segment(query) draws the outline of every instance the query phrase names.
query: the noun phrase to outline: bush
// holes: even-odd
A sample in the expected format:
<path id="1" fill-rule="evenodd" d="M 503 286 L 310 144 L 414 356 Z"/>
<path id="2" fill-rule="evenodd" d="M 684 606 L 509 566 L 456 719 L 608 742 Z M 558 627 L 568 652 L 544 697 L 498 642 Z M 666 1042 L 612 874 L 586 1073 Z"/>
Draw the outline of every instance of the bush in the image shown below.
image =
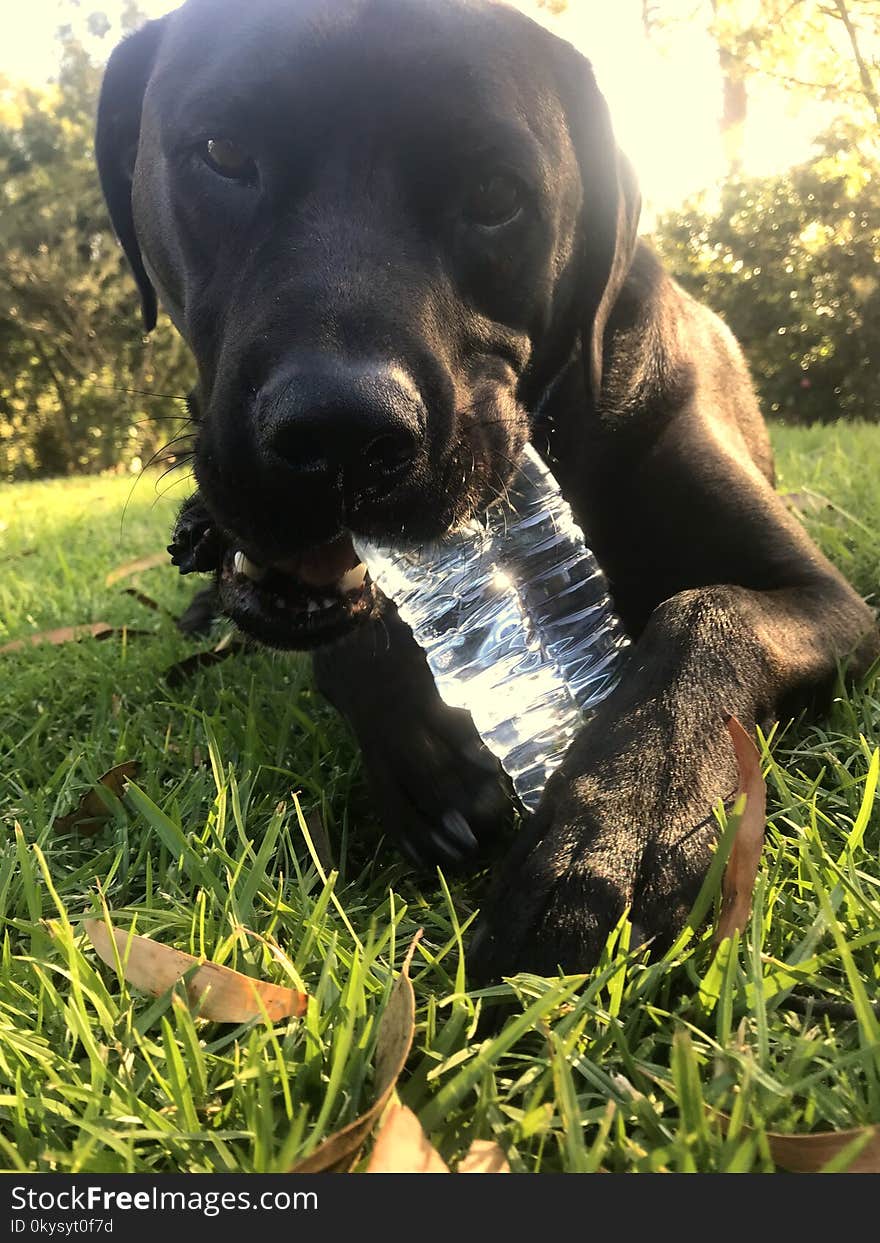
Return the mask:
<path id="1" fill-rule="evenodd" d="M 683 286 L 722 315 L 741 343 L 753 369 L 766 412 L 792 423 L 831 422 L 842 417 L 880 421 L 880 176 L 838 136 L 824 142 L 820 158 L 770 178 L 734 180 L 722 189 L 717 209 L 700 200 L 662 218 L 654 236 L 655 245 Z"/>

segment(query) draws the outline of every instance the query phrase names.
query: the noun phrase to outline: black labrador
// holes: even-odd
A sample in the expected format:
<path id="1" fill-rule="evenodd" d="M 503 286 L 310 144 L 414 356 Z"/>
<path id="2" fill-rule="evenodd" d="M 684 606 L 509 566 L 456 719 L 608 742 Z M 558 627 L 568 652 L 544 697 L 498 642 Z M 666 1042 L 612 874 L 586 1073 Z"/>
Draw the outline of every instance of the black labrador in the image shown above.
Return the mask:
<path id="1" fill-rule="evenodd" d="M 441 535 L 500 493 L 527 438 L 545 455 L 600 561 L 635 649 L 622 682 L 576 739 L 540 806 L 499 863 L 473 948 L 479 975 L 587 968 L 627 904 L 644 934 L 666 942 L 681 924 L 708 865 L 716 835 L 711 809 L 736 788 L 735 760 L 722 719 L 731 712 L 751 731 L 828 691 L 841 661 L 861 671 L 879 650 L 872 612 L 815 547 L 775 493 L 772 455 L 742 354 L 725 326 L 672 281 L 637 233 L 639 194 L 586 59 L 513 8 L 478 0 L 191 0 L 124 41 L 108 63 L 98 114 L 97 161 L 112 219 L 140 288 L 147 330 L 156 320 L 157 294 L 197 359 L 195 471 L 199 490 L 182 515 L 174 545 L 183 569 L 215 570 L 223 607 L 245 631 L 276 647 L 313 648 L 318 685 L 353 725 L 386 826 L 414 862 L 454 866 L 485 857 L 507 816 L 507 790 L 467 715 L 444 706 L 408 628 L 362 578 L 350 533 L 417 542 Z"/>

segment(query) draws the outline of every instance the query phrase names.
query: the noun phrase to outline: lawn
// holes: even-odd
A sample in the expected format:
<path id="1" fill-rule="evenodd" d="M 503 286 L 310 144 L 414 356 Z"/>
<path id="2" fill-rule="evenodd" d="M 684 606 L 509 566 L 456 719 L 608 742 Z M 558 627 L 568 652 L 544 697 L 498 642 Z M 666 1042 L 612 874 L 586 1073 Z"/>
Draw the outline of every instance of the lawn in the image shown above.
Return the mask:
<path id="1" fill-rule="evenodd" d="M 0 1165 L 11 1170 L 75 1171 L 282 1171 L 370 1104 L 377 1023 L 412 935 L 425 929 L 415 955 L 416 1037 L 399 1092 L 452 1162 L 474 1138 L 497 1139 L 518 1171 L 772 1171 L 766 1132 L 805 1133 L 880 1122 L 880 1029 L 873 1010 L 880 980 L 880 823 L 871 758 L 880 736 L 880 679 L 840 694 L 821 723 L 783 723 L 764 749 L 770 824 L 749 928 L 715 955 L 709 930 L 691 935 L 660 963 L 627 951 L 626 928 L 617 931 L 591 976 L 560 981 L 522 975 L 483 993 L 467 989 L 467 929 L 479 904 L 481 882 L 415 878 L 381 835 L 350 736 L 312 687 L 307 661 L 247 650 L 169 687 L 162 671 L 208 644 L 181 637 L 168 614 L 152 611 L 122 590 L 135 585 L 174 615 L 186 605 L 193 587 L 166 566 L 105 586 L 109 569 L 164 547 L 175 501 L 154 482 L 115 476 L 0 487 L 0 644 L 36 631 L 96 620 L 149 632 L 0 655 L 0 813 L 7 826 L 0 855 L 0 914 L 4 920 L 0 980 Z M 862 593 L 876 599 L 880 574 L 880 426 L 775 430 L 782 489 L 799 491 L 803 520 Z M 177 997 L 144 997 L 98 961 L 82 930 L 82 918 L 109 910 L 116 924 L 277 983 L 301 985 L 312 997 L 305 1019 L 231 1027 L 194 1019 Z M 72 809 L 101 773 L 126 759 L 140 762 L 136 785 L 97 835 L 57 834 L 52 820 Z M 304 825 L 324 824 L 333 870 L 327 872 Z M 500 1030 L 478 1025 L 481 1010 L 505 998 L 510 1005 Z"/>

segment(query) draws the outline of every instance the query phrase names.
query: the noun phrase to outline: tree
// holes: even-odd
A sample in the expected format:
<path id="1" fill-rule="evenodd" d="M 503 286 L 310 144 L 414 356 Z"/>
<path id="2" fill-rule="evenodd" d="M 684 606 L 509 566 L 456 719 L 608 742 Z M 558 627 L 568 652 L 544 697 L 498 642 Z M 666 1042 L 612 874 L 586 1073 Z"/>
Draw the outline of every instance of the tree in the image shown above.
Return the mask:
<path id="1" fill-rule="evenodd" d="M 136 293 L 108 221 L 94 165 L 92 127 L 101 75 L 70 30 L 62 32 L 63 56 L 58 83 L 43 90 L 6 86 L 0 93 L 0 247 L 6 259 L 0 273 L 0 478 L 105 468 L 153 453 L 168 436 L 169 423 L 183 407 L 138 395 L 151 389 L 182 396 L 188 389 L 190 367 L 183 348 L 167 321 L 146 341 L 139 330 Z"/>
<path id="2" fill-rule="evenodd" d="M 880 0 L 684 0 L 651 3 L 642 0 L 643 25 L 648 37 L 655 39 L 670 35 L 682 22 L 702 21 L 717 46 L 722 85 L 722 105 L 718 119 L 732 173 L 741 169 L 743 125 L 747 117 L 749 85 L 760 77 L 781 85 L 796 98 L 825 101 L 834 116 L 853 125 L 858 143 L 868 157 L 876 156 L 880 121 Z"/>

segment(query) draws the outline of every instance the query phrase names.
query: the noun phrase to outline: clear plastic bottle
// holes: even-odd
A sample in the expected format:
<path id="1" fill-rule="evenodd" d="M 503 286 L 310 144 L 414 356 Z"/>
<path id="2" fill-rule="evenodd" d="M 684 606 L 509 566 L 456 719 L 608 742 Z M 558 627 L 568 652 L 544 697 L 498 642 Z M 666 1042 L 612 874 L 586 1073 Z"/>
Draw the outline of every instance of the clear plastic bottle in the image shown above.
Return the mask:
<path id="1" fill-rule="evenodd" d="M 504 498 L 451 538 L 412 551 L 356 542 L 373 580 L 396 605 L 425 653 L 440 694 L 449 705 L 469 710 L 480 736 L 506 769 L 526 810 L 534 810 L 549 775 L 560 764 L 573 734 L 617 682 L 629 642 L 612 607 L 605 579 L 553 477 L 532 446 L 526 446 L 519 471 Z"/>

